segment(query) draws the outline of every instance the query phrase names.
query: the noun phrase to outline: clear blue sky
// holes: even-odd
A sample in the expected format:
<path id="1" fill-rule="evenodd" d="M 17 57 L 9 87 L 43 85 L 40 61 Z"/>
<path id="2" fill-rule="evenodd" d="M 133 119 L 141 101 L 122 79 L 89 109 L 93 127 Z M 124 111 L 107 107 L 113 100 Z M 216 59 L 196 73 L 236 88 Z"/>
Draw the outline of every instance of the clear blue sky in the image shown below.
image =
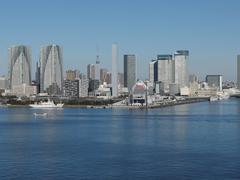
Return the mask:
<path id="1" fill-rule="evenodd" d="M 203 0 L 199 1 L 189 0 L 75 0 L 11 0 L 13 1 L 3 0 L 0 5 L 0 74 L 7 74 L 7 49 L 10 45 L 19 44 L 25 44 L 32 47 L 33 67 L 35 67 L 35 63 L 39 57 L 39 50 L 41 45 L 53 43 L 63 45 L 64 49 L 64 68 L 77 68 L 86 73 L 86 64 L 95 62 L 96 50 L 98 45 L 100 52 L 100 59 L 103 67 L 111 68 L 111 44 L 116 42 L 120 45 L 119 59 L 120 71 L 122 71 L 122 56 L 126 53 L 133 53 L 137 55 L 138 59 L 138 73 L 140 78 L 144 78 L 148 76 L 148 64 L 150 60 L 160 53 L 172 53 L 176 50 L 181 49 L 190 49 L 189 71 L 203 77 L 207 74 L 223 74 L 225 79 L 236 80 L 236 55 L 240 53 L 240 0 Z"/>

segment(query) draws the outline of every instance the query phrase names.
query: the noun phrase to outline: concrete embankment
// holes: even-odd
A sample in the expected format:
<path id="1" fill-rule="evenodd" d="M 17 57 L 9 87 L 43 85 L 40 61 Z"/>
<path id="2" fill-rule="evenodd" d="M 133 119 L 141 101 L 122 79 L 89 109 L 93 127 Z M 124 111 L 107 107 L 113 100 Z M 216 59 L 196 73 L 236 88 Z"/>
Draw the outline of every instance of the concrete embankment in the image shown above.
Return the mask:
<path id="1" fill-rule="evenodd" d="M 207 101 L 209 101 L 209 97 L 200 97 L 196 98 L 189 98 L 182 100 L 164 100 L 155 104 L 151 104 L 146 107 L 146 105 L 141 106 L 131 105 L 124 105 L 112 106 L 112 108 L 122 108 L 135 109 L 139 109 L 156 108 L 161 108 L 171 106 L 186 104 L 202 102 Z"/>
<path id="2" fill-rule="evenodd" d="M 172 101 L 166 102 L 161 103 L 153 105 L 149 105 L 148 108 L 158 108 L 172 106 L 186 104 L 196 103 L 200 102 L 209 101 L 209 99 L 207 96 L 206 98 L 204 97 L 202 98 L 190 98 L 183 100 Z"/>

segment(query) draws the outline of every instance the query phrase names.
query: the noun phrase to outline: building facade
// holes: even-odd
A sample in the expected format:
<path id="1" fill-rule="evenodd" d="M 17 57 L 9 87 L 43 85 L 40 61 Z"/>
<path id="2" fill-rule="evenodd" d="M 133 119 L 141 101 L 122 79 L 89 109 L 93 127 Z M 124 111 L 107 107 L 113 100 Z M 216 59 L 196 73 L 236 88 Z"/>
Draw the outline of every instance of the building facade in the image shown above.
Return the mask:
<path id="1" fill-rule="evenodd" d="M 104 84 L 102 83 L 106 82 L 108 71 L 107 69 L 100 69 L 100 84 Z"/>
<path id="2" fill-rule="evenodd" d="M 136 59 L 135 55 L 124 55 L 124 87 L 127 87 L 130 91 L 131 89 L 136 82 Z"/>
<path id="3" fill-rule="evenodd" d="M 12 94 L 18 96 L 26 96 L 28 97 L 32 95 L 36 95 L 37 93 L 37 86 L 27 85 L 29 84 L 21 84 L 19 85 L 14 85 L 12 88 Z"/>
<path id="4" fill-rule="evenodd" d="M 174 55 L 174 69 L 173 73 L 174 77 L 174 83 L 178 84 L 180 88 L 181 87 L 184 87 L 188 85 L 188 75 L 187 66 L 187 62 L 189 58 L 189 51 L 187 50 L 178 50 Z"/>
<path id="5" fill-rule="evenodd" d="M 8 49 L 9 67 L 9 78 L 8 76 L 9 82 L 9 88 L 11 89 L 14 87 L 12 86 L 17 86 L 23 84 L 31 85 L 31 51 L 29 47 L 22 45 L 18 45 L 20 46 L 13 46 Z"/>
<path id="6" fill-rule="evenodd" d="M 64 96 L 69 97 L 79 97 L 79 80 L 64 80 L 64 88 L 63 86 L 64 90 Z"/>
<path id="7" fill-rule="evenodd" d="M 223 89 L 223 79 L 222 75 L 207 75 L 206 78 L 206 82 L 208 85 L 209 86 L 213 88 L 217 88 L 218 91 L 222 91 Z"/>
<path id="8" fill-rule="evenodd" d="M 149 64 L 149 81 L 152 83 L 156 82 L 157 80 L 158 82 L 158 65 L 157 60 L 152 60 Z"/>
<path id="9" fill-rule="evenodd" d="M 118 76 L 118 90 L 120 86 L 120 88 L 124 87 L 124 73 L 120 73 L 119 71 Z"/>
<path id="10" fill-rule="evenodd" d="M 62 47 L 58 46 L 60 45 L 50 45 L 44 46 L 41 48 L 40 55 L 40 89 L 41 93 L 47 92 L 50 95 L 62 95 L 63 93 L 63 64 Z"/>
<path id="11" fill-rule="evenodd" d="M 118 97 L 118 69 L 117 65 L 118 59 L 118 46 L 117 44 L 113 44 L 112 47 L 112 96 L 114 97 Z"/>
<path id="12" fill-rule="evenodd" d="M 7 89 L 8 85 L 8 82 L 6 77 L 5 76 L 1 76 L 0 79 L 0 90 L 4 90 Z"/>
<path id="13" fill-rule="evenodd" d="M 94 94 L 94 91 L 98 89 L 100 85 L 100 84 L 99 80 L 89 80 L 89 86 L 88 91 L 89 93 Z"/>
<path id="14" fill-rule="evenodd" d="M 87 69 L 87 78 L 90 79 L 95 79 L 96 77 L 96 65 L 94 64 L 88 64 Z"/>
<path id="15" fill-rule="evenodd" d="M 37 88 L 37 93 L 40 93 L 40 66 L 38 62 L 36 64 L 35 80 Z"/>
<path id="16" fill-rule="evenodd" d="M 73 80 L 71 81 L 78 79 L 80 75 L 80 71 L 78 70 L 67 70 L 66 73 L 66 80 Z"/>
<path id="17" fill-rule="evenodd" d="M 82 74 L 80 74 L 79 85 L 79 97 L 87 97 L 88 95 L 89 81 L 89 80 L 86 75 Z"/>
<path id="18" fill-rule="evenodd" d="M 158 55 L 157 58 L 157 81 L 164 83 L 164 86 L 165 90 L 169 90 L 169 84 L 174 82 L 174 66 L 173 68 L 174 63 L 172 55 Z"/>

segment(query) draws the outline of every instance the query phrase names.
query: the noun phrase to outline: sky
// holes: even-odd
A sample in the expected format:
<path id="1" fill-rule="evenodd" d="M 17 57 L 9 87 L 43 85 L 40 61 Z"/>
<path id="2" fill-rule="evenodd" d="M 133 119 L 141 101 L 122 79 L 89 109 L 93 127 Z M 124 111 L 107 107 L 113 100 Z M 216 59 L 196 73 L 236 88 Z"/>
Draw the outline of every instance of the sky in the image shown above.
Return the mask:
<path id="1" fill-rule="evenodd" d="M 10 0 L 1 0 L 0 7 L 0 75 L 7 75 L 8 59 L 8 46 L 22 44 L 31 46 L 32 52 L 32 67 L 35 72 L 35 64 L 39 58 L 40 46 L 48 44 L 58 44 L 63 46 L 64 65 L 64 69 L 78 69 L 82 72 L 86 72 L 86 66 L 90 63 L 95 63 L 97 52 L 99 52 L 101 64 L 101 67 L 105 67 L 111 70 L 111 45 L 116 42 L 119 46 L 119 60 L 118 58 L 119 71 L 123 72 L 123 54 L 136 54 L 137 58 L 137 64 L 138 78 L 143 79 L 148 78 L 148 65 L 151 59 L 153 59 L 159 54 L 172 54 L 177 50 L 186 49 L 190 51 L 188 66 L 189 73 L 193 73 L 197 75 L 202 79 L 208 74 L 222 74 L 225 80 L 236 80 L 236 57 L 240 52 L 240 0 L 203 0 L 199 1 L 189 0 L 78 0 Z"/>

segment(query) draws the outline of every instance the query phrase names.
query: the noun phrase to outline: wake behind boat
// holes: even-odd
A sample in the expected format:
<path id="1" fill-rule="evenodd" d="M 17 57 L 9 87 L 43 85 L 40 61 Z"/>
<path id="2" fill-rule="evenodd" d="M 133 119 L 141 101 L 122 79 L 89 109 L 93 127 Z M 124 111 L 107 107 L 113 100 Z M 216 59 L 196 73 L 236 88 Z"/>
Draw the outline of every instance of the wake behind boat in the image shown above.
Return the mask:
<path id="1" fill-rule="evenodd" d="M 48 99 L 48 101 L 46 102 L 42 102 L 28 105 L 32 108 L 62 108 L 64 104 L 62 103 L 55 104 L 52 100 Z"/>
<path id="2" fill-rule="evenodd" d="M 34 116 L 47 116 L 47 113 L 34 113 Z"/>

